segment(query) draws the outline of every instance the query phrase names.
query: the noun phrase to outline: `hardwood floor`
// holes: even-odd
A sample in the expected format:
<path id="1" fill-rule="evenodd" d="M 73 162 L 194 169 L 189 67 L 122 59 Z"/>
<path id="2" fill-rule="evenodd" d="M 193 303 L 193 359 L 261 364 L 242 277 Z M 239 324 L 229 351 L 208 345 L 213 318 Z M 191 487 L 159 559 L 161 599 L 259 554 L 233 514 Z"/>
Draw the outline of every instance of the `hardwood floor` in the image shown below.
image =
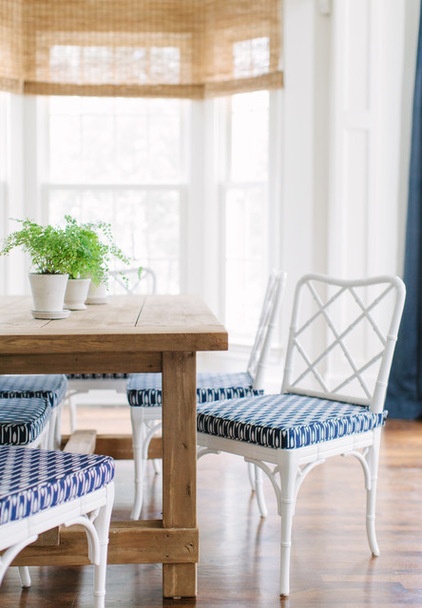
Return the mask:
<path id="1" fill-rule="evenodd" d="M 281 600 L 278 594 L 279 559 L 278 553 L 279 521 L 275 509 L 275 502 L 269 482 L 266 488 L 269 516 L 262 520 L 248 485 L 246 464 L 241 460 L 228 455 L 208 456 L 198 462 L 198 513 L 201 543 L 201 557 L 198 569 L 198 598 L 189 600 L 163 600 L 161 596 L 161 565 L 108 566 L 106 606 L 123 608 L 167 606 L 217 608 L 272 608 L 279 606 L 286 608 L 396 608 L 400 606 L 422 606 L 422 423 L 388 420 L 382 441 L 377 514 L 377 527 L 381 556 L 375 559 L 370 555 L 365 532 L 363 478 L 360 466 L 355 459 L 334 458 L 311 473 L 300 490 L 294 524 L 291 571 L 291 596 Z M 16 569 L 9 569 L 0 590 L 0 608 L 86 608 L 91 606 L 92 568 L 43 567 L 31 568 L 32 586 L 29 590 L 21 590 Z M 116 431 L 129 432 L 129 408 L 79 409 L 80 427 L 100 426 L 102 432 Z M 116 478 L 117 487 L 114 519 L 128 515 L 132 494 L 132 462 L 118 461 Z M 145 517 L 160 518 L 160 476 L 155 476 L 151 465 L 148 473 Z"/>

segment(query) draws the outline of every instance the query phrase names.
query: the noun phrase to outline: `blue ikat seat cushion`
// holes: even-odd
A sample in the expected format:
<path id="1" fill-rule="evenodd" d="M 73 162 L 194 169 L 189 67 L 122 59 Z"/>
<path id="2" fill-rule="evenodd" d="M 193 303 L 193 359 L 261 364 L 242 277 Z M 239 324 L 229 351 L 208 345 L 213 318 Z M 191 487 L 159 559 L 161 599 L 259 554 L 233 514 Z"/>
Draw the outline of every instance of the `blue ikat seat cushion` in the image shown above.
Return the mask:
<path id="1" fill-rule="evenodd" d="M 252 378 L 248 372 L 225 373 L 210 373 L 205 372 L 197 374 L 197 403 L 211 402 L 217 400 L 239 398 L 262 394 L 263 390 L 254 390 Z M 127 385 L 127 393 L 128 401 L 131 406 L 150 407 L 161 407 L 162 403 L 162 377 L 160 373 L 141 373 L 139 374 L 130 374 Z"/>
<path id="2" fill-rule="evenodd" d="M 66 375 L 69 380 L 75 379 L 76 380 L 83 380 L 85 379 L 90 380 L 95 379 L 93 380 L 100 379 L 126 379 L 129 374 L 127 373 L 71 373 Z"/>
<path id="3" fill-rule="evenodd" d="M 311 445 L 341 437 L 368 431 L 384 424 L 387 413 L 373 414 L 367 407 L 317 398 L 291 394 L 269 395 L 250 398 L 220 401 L 209 405 L 197 405 L 197 428 L 198 432 L 255 444 L 265 447 L 284 449 L 293 449 Z"/>
<path id="4" fill-rule="evenodd" d="M 11 446 L 2 446 L 0 450 L 0 525 L 23 519 L 51 507 L 65 503 L 93 492 L 109 483 L 113 479 L 115 467 L 112 457 L 87 454 L 79 454 Z"/>
<path id="5" fill-rule="evenodd" d="M 46 399 L 52 408 L 56 407 L 61 403 L 65 396 L 68 385 L 66 375 L 50 374 L 52 375 L 10 375 L 0 376 L 0 398 L 30 398 L 34 397 Z"/>
<path id="6" fill-rule="evenodd" d="M 0 399 L 0 445 L 27 445 L 36 440 L 44 428 L 48 421 L 52 410 L 49 404 L 45 399 L 37 398 L 7 398 L 5 399 Z"/>

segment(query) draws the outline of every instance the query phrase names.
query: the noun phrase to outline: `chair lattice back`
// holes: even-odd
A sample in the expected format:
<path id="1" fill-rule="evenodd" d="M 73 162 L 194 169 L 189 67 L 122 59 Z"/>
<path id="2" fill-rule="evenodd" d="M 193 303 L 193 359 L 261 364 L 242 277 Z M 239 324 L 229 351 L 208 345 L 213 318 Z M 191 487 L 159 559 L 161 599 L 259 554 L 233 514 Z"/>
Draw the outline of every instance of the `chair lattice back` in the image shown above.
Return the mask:
<path id="1" fill-rule="evenodd" d="M 130 268 L 113 271 L 110 274 L 114 280 L 116 293 L 121 293 L 134 294 L 138 293 L 149 294 L 156 294 L 156 277 L 155 272 L 151 269 L 143 266 L 140 273 L 139 271 L 139 267 L 132 267 Z"/>
<path id="2" fill-rule="evenodd" d="M 282 391 L 320 397 L 370 406 L 376 413 L 383 409 L 388 378 L 392 361 L 393 352 L 405 299 L 405 286 L 399 277 L 383 277 L 354 281 L 337 280 L 312 274 L 303 277 L 298 283 L 295 294 L 283 382 Z"/>
<path id="3" fill-rule="evenodd" d="M 271 341 L 271 337 L 276 321 L 276 315 L 284 289 L 286 280 L 286 273 L 284 272 L 273 270 L 270 275 L 268 281 L 261 311 L 257 330 L 248 363 L 247 370 L 253 379 L 255 389 L 262 389 L 263 376 L 270 348 Z"/>

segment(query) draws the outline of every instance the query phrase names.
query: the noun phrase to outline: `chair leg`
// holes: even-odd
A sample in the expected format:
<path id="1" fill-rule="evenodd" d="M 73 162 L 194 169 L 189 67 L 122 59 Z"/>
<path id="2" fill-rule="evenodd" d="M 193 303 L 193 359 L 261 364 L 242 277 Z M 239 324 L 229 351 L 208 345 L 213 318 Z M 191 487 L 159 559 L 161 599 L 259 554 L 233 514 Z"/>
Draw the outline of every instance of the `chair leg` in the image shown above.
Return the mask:
<path id="1" fill-rule="evenodd" d="M 29 536 L 23 540 L 4 549 L 0 555 L 0 585 L 1 585 L 5 574 L 8 568 L 19 553 L 27 546 L 37 540 L 37 534 Z M 29 587 L 31 584 L 31 580 L 28 567 L 18 567 L 19 574 L 21 579 L 21 583 L 23 587 Z"/>
<path id="2" fill-rule="evenodd" d="M 291 548 L 291 542 L 293 518 L 295 512 L 297 468 L 288 458 L 284 466 L 280 466 L 280 479 L 281 497 L 280 504 L 281 528 L 280 551 L 280 596 L 288 596 L 290 589 L 290 570 Z"/>
<path id="3" fill-rule="evenodd" d="M 268 512 L 265 499 L 263 488 L 263 473 L 261 469 L 257 466 L 252 463 L 248 463 L 248 474 L 251 487 L 253 492 L 255 492 L 258 506 L 260 513 L 263 518 L 267 517 Z"/>
<path id="4" fill-rule="evenodd" d="M 251 488 L 252 492 L 256 491 L 255 490 L 255 468 L 253 464 L 254 463 L 247 463 L 248 469 L 248 475 Z"/>
<path id="5" fill-rule="evenodd" d="M 58 409 L 57 414 L 55 422 L 55 435 L 54 439 L 55 445 L 59 449 L 60 449 L 62 440 L 62 417 L 63 403 L 62 403 L 58 406 L 57 411 Z"/>
<path id="6" fill-rule="evenodd" d="M 31 585 L 31 579 L 29 571 L 29 568 L 26 566 L 19 566 L 18 569 L 19 574 L 21 581 L 21 586 L 24 588 L 29 588 Z"/>
<path id="7" fill-rule="evenodd" d="M 46 426 L 33 444 L 32 443 L 33 447 L 39 447 L 43 449 L 50 449 L 49 446 L 50 436 L 52 423 L 54 427 L 54 423 L 50 417 L 50 420 L 48 421 Z"/>
<path id="8" fill-rule="evenodd" d="M 161 472 L 160 460 L 156 459 L 153 459 L 152 464 L 153 462 L 153 468 L 156 475 L 159 475 Z"/>
<path id="9" fill-rule="evenodd" d="M 60 406 L 52 409 L 49 425 L 47 444 L 47 449 L 53 450 L 58 448 L 56 443 L 57 431 L 57 427 L 59 415 L 58 411 Z"/>
<path id="10" fill-rule="evenodd" d="M 144 445 L 145 426 L 143 422 L 143 414 L 137 410 L 141 408 L 131 407 L 132 440 L 134 464 L 134 501 L 130 518 L 134 520 L 139 519 L 141 513 L 143 501 L 143 479 L 144 463 L 143 459 Z"/>
<path id="11" fill-rule="evenodd" d="M 380 552 L 376 536 L 375 522 L 376 516 L 376 497 L 378 470 L 381 429 L 376 429 L 374 432 L 374 442 L 370 447 L 367 456 L 367 461 L 370 474 L 369 487 L 366 488 L 366 527 L 369 545 L 371 551 L 374 556 L 379 556 Z"/>
<path id="12" fill-rule="evenodd" d="M 94 608 L 104 608 L 105 604 L 106 584 L 107 558 L 109 535 L 109 529 L 112 510 L 114 497 L 114 484 L 110 483 L 107 487 L 107 501 L 105 506 L 100 509 L 94 523 L 98 535 L 99 545 L 99 558 L 94 566 Z"/>
<path id="13" fill-rule="evenodd" d="M 77 424 L 77 407 L 72 395 L 69 395 L 66 400 L 69 411 L 70 423 L 70 433 L 72 433 L 76 430 Z"/>
<path id="14" fill-rule="evenodd" d="M 161 426 L 161 421 L 159 422 L 155 419 L 147 422 L 144 421 L 145 428 L 145 432 L 143 442 L 143 457 L 144 461 L 148 460 L 148 449 L 151 441 L 154 436 L 157 432 Z M 152 463 L 155 475 L 161 474 L 161 463 L 160 459 L 152 459 Z"/>
<path id="15" fill-rule="evenodd" d="M 261 469 L 255 465 L 255 490 L 258 507 L 262 518 L 267 517 L 268 512 L 266 504 L 263 486 L 263 473 Z"/>

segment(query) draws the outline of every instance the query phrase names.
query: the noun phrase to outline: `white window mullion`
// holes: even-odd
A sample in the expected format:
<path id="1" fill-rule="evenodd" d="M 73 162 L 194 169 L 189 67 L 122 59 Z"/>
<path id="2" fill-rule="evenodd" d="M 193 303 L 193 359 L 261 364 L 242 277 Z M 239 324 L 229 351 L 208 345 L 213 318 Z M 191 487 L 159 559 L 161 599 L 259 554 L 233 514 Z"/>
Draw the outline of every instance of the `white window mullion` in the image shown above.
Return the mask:
<path id="1" fill-rule="evenodd" d="M 9 129 L 8 130 L 10 106 L 10 95 L 2 92 L 0 94 L 0 133 L 3 135 L 0 138 L 0 208 L 1 212 L 0 219 L 0 238 L 4 238 L 7 233 L 7 222 L 8 218 L 7 211 L 7 187 L 9 175 L 8 165 Z M 2 281 L 0 288 L 4 287 L 3 286 L 4 279 L 3 275 L 0 279 Z"/>
<path id="2" fill-rule="evenodd" d="M 0 138 L 0 239 L 2 239 L 7 235 L 8 217 L 8 205 L 7 196 L 8 174 L 8 144 L 9 140 L 8 133 L 8 112 L 10 104 L 10 95 L 2 92 L 0 95 L 0 133 L 3 135 Z M 6 258 L 2 257 L 0 260 L 0 294 L 6 293 L 7 287 L 7 282 L 8 266 Z"/>
<path id="3" fill-rule="evenodd" d="M 44 113 L 39 118 L 37 109 L 38 99 L 36 96 L 26 95 L 21 98 L 23 103 L 22 110 L 23 145 L 24 189 L 23 193 L 24 199 L 24 210 L 19 215 L 19 217 L 29 217 L 37 221 L 44 221 L 43 214 L 41 194 L 41 190 L 43 163 L 44 143 L 43 138 L 38 135 L 45 132 Z"/>
<path id="4" fill-rule="evenodd" d="M 181 259 L 184 260 L 183 266 L 184 270 L 182 284 L 184 290 L 203 295 L 203 266 L 207 259 L 206 252 L 203 248 L 203 232 L 202 228 L 204 221 L 204 183 L 207 178 L 205 171 L 205 158 L 206 152 L 205 148 L 204 119 L 205 108 L 203 103 L 199 101 L 193 101 L 190 105 L 190 119 L 186 119 L 187 124 L 184 132 L 188 137 L 182 138 L 184 142 L 185 176 L 187 187 L 184 201 L 185 205 L 181 225 Z"/>
<path id="5" fill-rule="evenodd" d="M 220 202 L 218 177 L 219 173 L 219 119 L 218 104 L 219 100 L 206 100 L 194 103 L 200 105 L 202 121 L 198 126 L 201 135 L 198 141 L 195 136 L 196 145 L 201 145 L 202 151 L 197 153 L 201 156 L 202 166 L 201 174 L 204 178 L 198 185 L 199 200 L 197 202 L 201 208 L 201 222 L 195 228 L 197 236 L 200 241 L 202 266 L 200 270 L 201 276 L 201 293 L 204 299 L 213 312 L 221 319 L 223 319 L 223 308 L 221 299 L 222 279 L 224 272 L 221 261 L 221 251 L 224 242 L 220 222 L 221 215 L 219 206 Z"/>
<path id="6" fill-rule="evenodd" d="M 270 92 L 269 123 L 269 132 L 271 136 L 269 139 L 269 164 L 268 171 L 269 175 L 268 186 L 268 217 L 267 221 L 268 237 L 268 268 L 276 268 L 281 269 L 282 261 L 281 254 L 280 237 L 282 233 L 283 204 L 281 190 L 283 171 L 282 148 L 281 144 L 282 138 L 282 90 L 275 90 Z"/>
<path id="7" fill-rule="evenodd" d="M 46 185 L 49 181 L 49 168 L 50 164 L 49 151 L 49 116 L 48 112 L 49 106 L 49 98 L 46 96 L 38 96 L 35 101 L 36 105 L 35 109 L 36 113 L 35 118 L 37 162 L 36 169 L 36 175 L 39 191 L 39 206 L 37 216 L 40 221 L 45 224 L 49 222 L 48 193 Z"/>
<path id="8" fill-rule="evenodd" d="M 227 278 L 227 269 L 226 265 L 227 253 L 226 249 L 227 237 L 226 210 L 226 201 L 227 183 L 230 179 L 230 175 L 232 163 L 232 138 L 230 114 L 231 112 L 231 97 L 216 99 L 215 140 L 215 158 L 216 172 L 215 176 L 218 186 L 218 205 L 216 206 L 218 214 L 218 233 L 220 236 L 218 262 L 218 272 L 219 316 L 226 324 Z"/>
<path id="9" fill-rule="evenodd" d="M 6 130 L 6 169 L 7 195 L 5 199 L 5 211 L 6 219 L 5 228 L 7 233 L 17 229 L 17 224 L 10 218 L 23 218 L 28 213 L 25 204 L 25 196 L 27 179 L 25 162 L 27 157 L 25 153 L 27 132 L 31 125 L 25 125 L 24 118 L 24 96 L 12 94 L 8 98 L 6 110 L 7 125 Z M 29 294 L 29 283 L 28 278 L 29 260 L 22 251 L 13 251 L 5 260 L 6 271 L 5 292 L 11 294 Z M 36 201 L 36 192 L 33 197 Z"/>
<path id="10" fill-rule="evenodd" d="M 190 226 L 192 222 L 190 217 L 191 201 L 189 196 L 187 186 L 179 189 L 180 194 L 179 201 L 180 201 L 179 208 L 180 233 L 179 246 L 180 274 L 179 283 L 181 293 L 196 291 L 190 287 L 194 283 L 196 266 L 192 265 L 192 261 L 199 263 L 199 259 L 196 259 L 195 253 L 196 251 L 195 244 L 192 242 Z"/>
<path id="11" fill-rule="evenodd" d="M 270 220 L 269 187 L 271 179 L 269 159 L 271 154 L 270 139 L 270 115 L 271 98 L 268 92 L 257 92 L 220 100 L 218 107 L 221 117 L 220 122 L 218 154 L 220 158 L 219 171 L 219 187 L 220 233 L 223 239 L 219 254 L 220 264 L 222 269 L 220 283 L 222 317 L 231 335 L 232 343 L 250 345 L 254 335 L 270 266 L 273 245 L 269 243 L 276 234 L 269 228 L 274 218 Z"/>

